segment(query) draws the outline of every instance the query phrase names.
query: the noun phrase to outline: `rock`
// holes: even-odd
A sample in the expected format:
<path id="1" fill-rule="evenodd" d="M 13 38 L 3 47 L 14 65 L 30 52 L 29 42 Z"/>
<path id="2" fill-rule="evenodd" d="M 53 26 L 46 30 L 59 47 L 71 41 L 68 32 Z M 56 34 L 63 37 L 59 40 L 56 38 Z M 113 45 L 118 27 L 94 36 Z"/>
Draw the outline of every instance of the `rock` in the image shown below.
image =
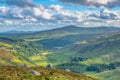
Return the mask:
<path id="1" fill-rule="evenodd" d="M 71 72 L 71 70 L 69 69 L 65 69 L 66 72 Z"/>
<path id="2" fill-rule="evenodd" d="M 28 65 L 24 65 L 25 68 L 29 68 L 31 66 Z"/>
<path id="3" fill-rule="evenodd" d="M 28 71 L 30 72 L 35 76 L 40 76 L 41 75 L 38 71 L 32 70 Z"/>
<path id="4" fill-rule="evenodd" d="M 51 69 L 51 65 L 49 63 L 46 67 L 46 69 Z"/>

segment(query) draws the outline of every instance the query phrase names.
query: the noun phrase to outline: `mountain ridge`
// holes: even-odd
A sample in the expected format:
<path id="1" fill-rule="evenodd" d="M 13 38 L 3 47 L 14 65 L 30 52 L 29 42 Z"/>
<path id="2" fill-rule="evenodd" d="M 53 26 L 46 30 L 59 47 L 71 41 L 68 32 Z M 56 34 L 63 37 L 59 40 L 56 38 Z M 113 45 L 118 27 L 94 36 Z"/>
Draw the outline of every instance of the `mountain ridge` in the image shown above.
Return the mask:
<path id="1" fill-rule="evenodd" d="M 62 29 L 63 28 L 64 29 L 65 28 L 69 29 L 67 28 L 116 28 L 120 29 L 120 27 L 112 26 L 101 26 L 89 27 L 82 27 L 74 25 L 67 25 L 69 26 L 65 26 L 51 29 L 47 30 L 34 31 L 22 31 L 24 30 L 20 31 L 16 30 L 11 30 L 3 32 L 0 32 L 1 33 L 15 33 L 13 32 L 18 33 L 30 33 L 33 32 L 31 33 L 40 32 L 49 31 L 58 29 Z"/>

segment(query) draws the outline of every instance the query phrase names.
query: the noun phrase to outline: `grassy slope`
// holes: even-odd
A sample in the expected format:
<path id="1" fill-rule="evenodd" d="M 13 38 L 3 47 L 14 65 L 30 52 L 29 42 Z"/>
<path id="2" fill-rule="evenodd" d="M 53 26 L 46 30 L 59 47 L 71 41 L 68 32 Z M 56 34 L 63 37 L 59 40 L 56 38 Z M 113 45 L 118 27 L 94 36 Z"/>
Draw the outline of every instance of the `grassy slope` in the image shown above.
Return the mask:
<path id="1" fill-rule="evenodd" d="M 0 40 L 0 64 L 3 65 L 18 65 L 18 66 L 26 64 L 26 65 L 35 66 L 36 66 L 40 64 L 43 65 L 40 63 L 46 64 L 43 66 L 46 66 L 47 65 L 47 60 L 45 61 L 46 63 L 42 62 L 43 61 L 39 62 L 39 64 L 37 62 L 31 59 L 31 57 L 35 56 L 43 55 L 43 57 L 45 57 L 44 52 L 46 55 L 46 50 L 44 49 L 43 48 L 41 44 L 38 44 L 34 42 L 21 40 L 12 38 L 1 37 Z M 40 57 L 41 60 L 41 56 Z"/>
<path id="2" fill-rule="evenodd" d="M 50 69 L 49 70 L 41 67 L 38 67 L 34 68 L 36 67 L 30 68 L 21 68 L 7 66 L 1 67 L 0 68 L 0 79 L 3 80 L 98 80 L 87 76 L 75 74 L 75 73 L 60 71 L 62 70 Z M 30 70 L 34 70 L 40 73 L 40 75 L 38 76 L 33 75 L 30 71 L 29 73 Z"/>
<path id="3" fill-rule="evenodd" d="M 90 72 L 84 74 L 90 76 L 96 78 L 97 78 L 101 80 L 118 80 L 120 78 L 119 74 L 120 76 L 120 68 L 118 68 L 114 70 L 106 71 L 98 73 Z"/>

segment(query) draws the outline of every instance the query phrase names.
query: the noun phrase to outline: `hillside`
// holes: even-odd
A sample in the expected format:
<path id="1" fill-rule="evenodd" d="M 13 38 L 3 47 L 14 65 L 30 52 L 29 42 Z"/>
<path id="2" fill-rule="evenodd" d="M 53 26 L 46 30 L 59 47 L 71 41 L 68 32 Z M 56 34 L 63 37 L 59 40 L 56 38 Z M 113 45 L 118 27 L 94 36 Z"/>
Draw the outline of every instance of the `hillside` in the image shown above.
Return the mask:
<path id="1" fill-rule="evenodd" d="M 1 37 L 0 40 L 0 64 L 3 65 L 14 65 L 19 66 L 26 65 L 35 66 L 39 65 L 37 64 L 33 61 L 31 60 L 32 56 L 40 55 L 41 53 L 41 55 L 46 52 L 47 52 L 44 48 L 43 50 L 43 46 L 39 44 L 35 43 L 37 42 L 25 41 L 18 38 L 11 38 Z"/>
<path id="2" fill-rule="evenodd" d="M 0 35 L 0 36 L 5 37 L 5 36 L 8 37 L 17 38 L 27 41 L 31 41 L 39 43 L 37 44 L 41 44 L 47 49 L 53 49 L 62 48 L 66 46 L 74 43 L 78 41 L 91 40 L 94 38 L 98 37 L 104 34 L 107 34 L 115 32 L 119 32 L 120 30 L 120 28 L 114 27 L 103 27 L 105 26 L 97 27 L 80 27 L 72 25 L 68 26 L 67 26 L 59 28 L 43 31 L 31 32 L 24 32 L 20 31 L 22 32 L 18 31 L 19 32 L 15 31 L 14 33 L 12 32 L 11 34 L 11 31 L 9 31 Z"/>
<path id="3" fill-rule="evenodd" d="M 100 79 L 101 80 L 118 80 L 119 79 L 120 71 L 120 67 L 114 70 L 106 71 L 98 73 L 90 73 L 92 72 L 88 73 L 85 73 L 85 74 L 95 78 L 95 77 Z"/>
<path id="4" fill-rule="evenodd" d="M 81 75 L 76 74 L 71 72 L 67 72 L 59 70 L 53 69 L 48 69 L 50 70 L 40 67 L 36 67 L 26 68 L 22 68 L 7 66 L 3 66 L 5 67 L 0 67 L 0 79 L 3 80 L 74 80 L 72 79 L 77 80 L 98 80 L 87 76 Z"/>
<path id="5" fill-rule="evenodd" d="M 90 40 L 104 34 L 107 34 L 115 32 L 119 32 L 120 30 L 120 28 L 114 27 L 90 27 L 91 28 L 87 27 L 80 27 L 72 25 L 68 26 L 63 27 L 50 30 L 42 31 L 29 34 L 19 36 L 19 37 L 28 41 L 36 41 L 40 44 L 44 45 L 46 47 L 44 48 L 51 49 L 55 49 L 61 47 L 61 48 L 71 44 L 77 42 L 77 41 Z"/>
<path id="6" fill-rule="evenodd" d="M 65 47 L 65 48 L 57 50 L 53 54 L 49 54 L 48 57 L 49 63 L 54 64 L 57 68 L 64 69 L 69 69 L 74 72 L 81 73 L 86 73 L 87 75 L 91 75 L 91 76 L 95 75 L 102 80 L 107 80 L 109 78 L 110 80 L 114 79 L 115 80 L 118 78 L 119 74 L 114 74 L 117 72 L 119 72 L 120 71 L 116 68 L 120 67 L 119 62 L 120 64 L 120 34 L 118 31 L 117 33 L 113 33 L 108 35 L 104 35 L 102 36 L 89 41 L 83 41 L 77 42 L 68 46 Z M 104 73 L 106 73 L 106 70 L 109 74 L 105 76 Z M 116 75 L 114 78 L 113 75 Z M 112 76 L 109 76 L 110 75 Z"/>
<path id="7" fill-rule="evenodd" d="M 120 44 L 120 33 L 114 33 L 116 34 L 111 34 L 108 36 L 103 36 L 97 39 L 97 38 L 90 41 L 84 41 L 76 42 L 76 43 L 65 47 L 65 48 L 58 50 L 55 52 L 54 53 L 54 54 L 49 55 L 48 58 L 50 58 L 51 61 L 53 59 L 55 63 L 63 62 L 65 63 L 71 61 L 70 58 L 73 57 L 78 57 L 80 56 L 82 58 L 88 58 L 88 60 L 87 60 L 82 63 L 88 63 L 89 61 L 89 59 L 94 61 L 96 59 L 100 61 L 103 61 L 100 63 L 104 62 L 104 60 L 107 64 L 108 63 L 116 61 L 119 61 L 119 57 L 116 56 L 119 56 Z"/>

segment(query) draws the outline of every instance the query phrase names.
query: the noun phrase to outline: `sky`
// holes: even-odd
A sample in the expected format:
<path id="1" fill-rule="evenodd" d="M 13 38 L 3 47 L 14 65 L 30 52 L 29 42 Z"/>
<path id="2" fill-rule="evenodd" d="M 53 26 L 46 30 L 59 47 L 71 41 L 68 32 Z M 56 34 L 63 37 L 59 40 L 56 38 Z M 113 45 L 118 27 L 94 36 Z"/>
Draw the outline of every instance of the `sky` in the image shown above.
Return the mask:
<path id="1" fill-rule="evenodd" d="M 90 27 L 111 26 L 120 27 L 120 0 L 0 0 L 0 32 L 8 31 L 10 30 L 29 31 L 36 31 L 49 29 L 61 27 L 69 25 L 75 25 L 81 27 Z"/>

